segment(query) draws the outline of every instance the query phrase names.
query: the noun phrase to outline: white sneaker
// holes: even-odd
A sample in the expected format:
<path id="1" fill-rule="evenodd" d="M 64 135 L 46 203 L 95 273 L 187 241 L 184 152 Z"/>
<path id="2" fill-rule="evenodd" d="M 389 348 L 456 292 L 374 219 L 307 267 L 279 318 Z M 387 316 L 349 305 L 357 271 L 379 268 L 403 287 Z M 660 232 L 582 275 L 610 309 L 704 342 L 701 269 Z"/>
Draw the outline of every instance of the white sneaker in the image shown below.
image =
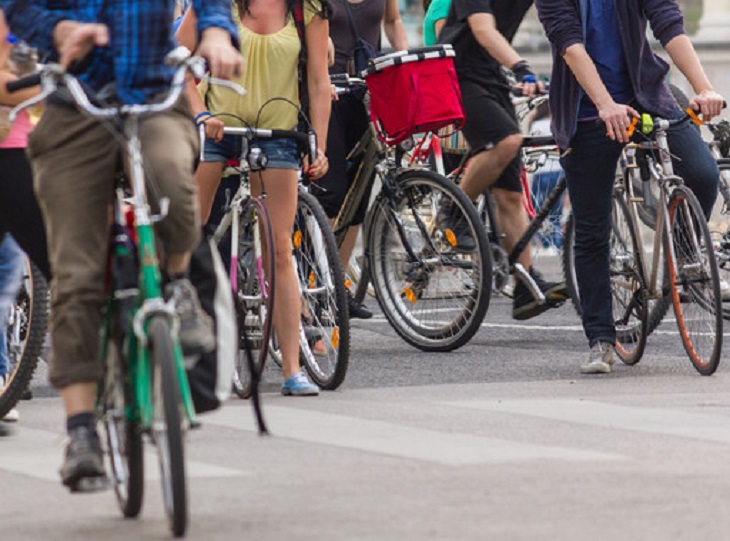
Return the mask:
<path id="1" fill-rule="evenodd" d="M 6 422 L 17 422 L 19 419 L 19 414 L 17 408 L 12 408 L 6 414 L 3 418 L 2 420 Z"/>
<path id="2" fill-rule="evenodd" d="M 615 363 L 614 352 L 614 345 L 607 342 L 599 342 L 590 349 L 588 362 L 580 366 L 581 373 L 586 374 L 598 374 L 611 372 L 611 366 Z"/>

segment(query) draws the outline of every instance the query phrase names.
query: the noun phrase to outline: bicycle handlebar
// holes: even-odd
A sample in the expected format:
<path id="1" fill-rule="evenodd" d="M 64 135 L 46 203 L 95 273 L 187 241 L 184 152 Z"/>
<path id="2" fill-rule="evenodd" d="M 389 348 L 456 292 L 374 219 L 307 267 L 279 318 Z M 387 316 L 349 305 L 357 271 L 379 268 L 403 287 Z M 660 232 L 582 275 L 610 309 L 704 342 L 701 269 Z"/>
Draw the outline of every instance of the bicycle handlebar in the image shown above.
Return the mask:
<path id="1" fill-rule="evenodd" d="M 224 134 L 236 135 L 244 137 L 250 140 L 254 138 L 271 139 L 292 139 L 296 141 L 299 147 L 307 149 L 307 154 L 312 165 L 317 158 L 317 141 L 315 132 L 311 128 L 306 134 L 300 131 L 276 129 L 266 129 L 247 127 L 234 127 L 224 126 Z M 201 122 L 199 129 L 201 144 L 201 162 L 203 158 L 205 135 L 205 125 Z"/>
<path id="2" fill-rule="evenodd" d="M 11 119 L 15 118 L 19 111 L 43 100 L 62 86 L 68 89 L 77 106 L 93 118 L 106 119 L 121 116 L 139 116 L 161 112 L 170 109 L 179 99 L 185 88 L 185 77 L 188 70 L 197 78 L 227 87 L 241 95 L 245 95 L 245 90 L 235 83 L 218 79 L 207 75 L 205 71 L 205 60 L 200 57 L 191 57 L 189 51 L 184 47 L 178 47 L 166 55 L 165 64 L 177 68 L 173 76 L 169 91 L 162 102 L 150 104 L 136 104 L 107 107 L 99 107 L 93 104 L 79 81 L 62 66 L 58 64 L 47 64 L 38 72 L 6 84 L 9 93 L 40 84 L 42 89 L 40 94 L 16 106 L 11 112 Z"/>

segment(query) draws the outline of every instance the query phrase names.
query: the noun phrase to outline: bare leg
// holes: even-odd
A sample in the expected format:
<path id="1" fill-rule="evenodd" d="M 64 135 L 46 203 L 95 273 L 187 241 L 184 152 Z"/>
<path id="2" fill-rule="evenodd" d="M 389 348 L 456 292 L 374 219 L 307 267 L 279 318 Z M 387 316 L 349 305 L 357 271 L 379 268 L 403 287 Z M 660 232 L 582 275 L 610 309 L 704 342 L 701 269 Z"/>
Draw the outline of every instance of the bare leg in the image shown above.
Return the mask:
<path id="1" fill-rule="evenodd" d="M 80 413 L 94 412 L 97 392 L 97 382 L 91 383 L 77 383 L 69 385 L 60 390 L 60 392 L 63 402 L 66 415 L 67 418 Z"/>
<path id="2" fill-rule="evenodd" d="M 217 190 L 219 185 L 223 170 L 223 162 L 200 162 L 194 178 L 198 188 L 199 207 L 202 225 L 208 221 L 215 196 Z"/>
<path id="3" fill-rule="evenodd" d="M 500 229 L 504 236 L 503 242 L 505 250 L 510 253 L 513 248 L 527 229 L 529 223 L 524 209 L 521 192 L 515 192 L 497 188 L 493 188 L 492 192 L 497 208 L 497 217 Z M 529 246 L 520 254 L 516 261 L 523 265 L 525 269 L 530 269 L 532 265 L 532 255 Z"/>
<path id="4" fill-rule="evenodd" d="M 301 301 L 299 284 L 292 261 L 292 249 L 291 234 L 296 213 L 298 192 L 296 171 L 285 169 L 268 169 L 263 173 L 251 174 L 252 191 L 255 195 L 261 192 L 261 176 L 267 189 L 266 203 L 271 219 L 274 237 L 276 274 L 275 289 L 274 324 L 282 355 L 282 370 L 285 379 L 301 370 L 299 362 L 299 330 L 301 315 Z"/>

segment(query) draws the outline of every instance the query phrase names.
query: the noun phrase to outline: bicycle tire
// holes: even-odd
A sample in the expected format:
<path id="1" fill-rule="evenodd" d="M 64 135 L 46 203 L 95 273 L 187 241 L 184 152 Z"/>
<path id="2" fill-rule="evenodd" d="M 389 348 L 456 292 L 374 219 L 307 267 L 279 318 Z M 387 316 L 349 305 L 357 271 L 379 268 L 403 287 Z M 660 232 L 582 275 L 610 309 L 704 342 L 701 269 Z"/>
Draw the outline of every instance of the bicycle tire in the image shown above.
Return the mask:
<path id="1" fill-rule="evenodd" d="M 613 207 L 609 259 L 613 317 L 615 324 L 616 335 L 615 352 L 626 365 L 633 365 L 639 362 L 644 352 L 648 334 L 648 308 L 645 294 L 646 290 L 642 260 L 635 257 L 638 247 L 637 232 L 630 218 L 629 209 L 623 196 L 615 194 L 612 200 Z"/>
<path id="2" fill-rule="evenodd" d="M 353 263 L 354 255 L 350 262 L 347 276 L 352 280 L 353 275 L 357 275 L 356 286 L 355 291 L 352 293 L 355 300 L 359 303 L 363 303 L 366 295 L 376 298 L 376 293 L 371 283 L 367 261 L 361 259 L 362 263 L 358 262 Z"/>
<path id="3" fill-rule="evenodd" d="M 125 517 L 132 518 L 139 515 L 143 503 L 144 481 L 144 465 L 142 435 L 133 405 L 132 391 L 129 387 L 118 342 L 113 338 L 107 342 L 107 358 L 105 364 L 105 388 L 103 394 L 101 418 L 106 434 L 107 446 L 114 484 L 114 490 L 119 507 Z"/>
<path id="4" fill-rule="evenodd" d="M 315 355 L 308 342 L 309 338 L 305 336 L 304 348 L 300 347 L 300 360 L 315 384 L 325 390 L 336 390 L 343 382 L 348 369 L 350 348 L 350 333 L 347 296 L 343 269 L 340 261 L 337 244 L 324 211 L 316 198 L 300 187 L 298 198 L 298 210 L 294 225 L 293 242 L 297 273 L 302 293 L 302 322 L 317 331 L 327 353 Z"/>
<path id="5" fill-rule="evenodd" d="M 721 287 L 730 287 L 730 199 L 727 198 L 730 193 L 730 161 L 721 159 L 717 161 L 720 171 L 720 178 L 721 188 L 712 212 L 708 225 L 715 249 L 715 254 L 721 281 Z M 730 301 L 727 297 L 727 292 L 723 292 L 723 319 L 730 320 Z"/>
<path id="6" fill-rule="evenodd" d="M 26 270 L 10 317 L 21 318 L 16 322 L 12 322 L 7 328 L 7 343 L 9 370 L 7 384 L 0 392 L 0 419 L 6 415 L 17 403 L 30 385 L 42 350 L 47 328 L 49 308 L 49 297 L 47 283 L 42 273 L 32 261 L 26 257 Z"/>
<path id="7" fill-rule="evenodd" d="M 574 265 L 574 246 L 575 234 L 574 215 L 571 213 L 566 224 L 563 250 L 562 254 L 563 260 L 563 269 L 566 285 L 571 302 L 578 316 L 582 319 L 582 310 L 580 304 L 580 296 L 578 288 Z M 652 334 L 661 323 L 671 304 L 671 298 L 666 294 L 660 299 L 651 299 L 648 304 L 647 329 L 647 337 Z M 665 281 L 665 285 L 662 291 L 668 291 L 668 285 Z M 666 260 L 662 265 L 663 271 L 666 266 Z M 666 278 L 666 270 L 662 276 Z"/>
<path id="8" fill-rule="evenodd" d="M 247 349 L 253 356 L 255 369 L 259 378 L 262 374 L 273 333 L 273 320 L 275 281 L 274 242 L 272 227 L 268 211 L 264 203 L 258 198 L 251 198 L 241 210 L 238 261 L 231 261 L 238 274 L 238 288 L 234 296 L 239 332 L 239 351 L 234 374 L 233 390 L 241 399 L 250 397 L 253 387 L 253 381 L 247 358 Z M 256 242 L 255 228 L 258 228 L 259 243 Z"/>
<path id="9" fill-rule="evenodd" d="M 712 375 L 720 363 L 723 324 L 719 276 L 712 241 L 705 217 L 696 198 L 689 188 L 679 185 L 673 191 L 669 199 L 668 214 L 671 235 L 665 235 L 666 252 L 671 255 L 667 257 L 671 296 L 678 327 L 683 344 L 693 366 L 701 375 Z"/>
<path id="10" fill-rule="evenodd" d="M 152 424 L 152 433 L 157 450 L 160 466 L 163 498 L 172 533 L 176 537 L 184 536 L 187 525 L 187 501 L 180 391 L 173 344 L 168 323 L 162 316 L 152 317 L 149 326 L 150 352 L 153 371 L 153 400 L 154 412 Z"/>
<path id="11" fill-rule="evenodd" d="M 424 351 L 450 351 L 465 345 L 478 330 L 488 309 L 491 295 L 492 267 L 486 235 L 475 206 L 457 185 L 448 179 L 431 171 L 421 170 L 408 170 L 399 173 L 395 179 L 397 190 L 391 202 L 384 192 L 380 193 L 368 216 L 366 229 L 369 248 L 369 271 L 378 301 L 385 316 L 398 335 L 411 345 Z M 437 227 L 438 211 L 445 204 L 450 205 L 455 221 L 465 226 L 474 243 L 473 251 L 459 252 L 452 229 Z M 402 224 L 405 240 L 418 259 L 412 262 L 400 236 L 398 224 Z"/>

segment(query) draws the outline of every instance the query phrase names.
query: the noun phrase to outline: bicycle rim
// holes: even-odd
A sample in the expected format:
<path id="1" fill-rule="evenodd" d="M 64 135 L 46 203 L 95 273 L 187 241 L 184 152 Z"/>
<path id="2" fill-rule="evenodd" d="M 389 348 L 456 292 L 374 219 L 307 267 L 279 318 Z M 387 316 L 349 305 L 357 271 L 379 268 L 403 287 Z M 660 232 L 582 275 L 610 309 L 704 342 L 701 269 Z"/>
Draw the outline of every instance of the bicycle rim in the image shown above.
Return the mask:
<path id="1" fill-rule="evenodd" d="M 719 278 L 712 242 L 705 218 L 695 197 L 688 188 L 681 186 L 675 189 L 670 199 L 668 208 L 673 256 L 667 258 L 672 301 L 681 338 L 686 351 L 694 367 L 703 375 L 711 375 L 718 367 L 722 343 L 722 313 Z"/>
<path id="2" fill-rule="evenodd" d="M 294 224 L 293 239 L 293 250 L 302 298 L 302 323 L 304 334 L 304 342 L 300 348 L 300 358 L 313 381 L 323 389 L 332 390 L 340 386 L 346 375 L 349 359 L 350 338 L 348 309 L 344 277 L 335 240 L 324 212 L 314 197 L 300 189 L 297 216 Z"/>
<path id="3" fill-rule="evenodd" d="M 149 327 L 149 335 L 151 343 L 151 360 L 153 368 L 153 398 L 154 412 L 152 424 L 152 433 L 157 449 L 160 467 L 164 505 L 173 535 L 178 538 L 184 535 L 187 524 L 187 500 L 181 414 L 181 403 L 179 385 L 175 362 L 173 344 L 167 322 L 160 317 L 152 318 Z"/>
<path id="4" fill-rule="evenodd" d="M 258 198 L 253 198 L 245 205 L 240 218 L 239 252 L 236 267 L 238 287 L 235 297 L 235 302 L 239 332 L 239 352 L 235 369 L 233 389 L 240 398 L 248 398 L 251 394 L 253 386 L 252 376 L 247 359 L 247 349 L 253 357 L 255 367 L 260 378 L 269 350 L 269 345 L 272 341 L 275 276 L 273 233 L 268 212 L 264 204 Z"/>
<path id="5" fill-rule="evenodd" d="M 625 364 L 634 365 L 641 359 L 646 345 L 648 311 L 644 296 L 645 290 L 642 262 L 636 259 L 637 233 L 629 219 L 629 210 L 622 196 L 614 196 L 613 201 L 609 259 L 609 265 L 613 315 L 616 333 L 616 353 Z"/>
<path id="6" fill-rule="evenodd" d="M 125 389 L 126 378 L 122 364 L 120 349 L 114 339 L 107 342 L 107 352 L 104 396 L 102 406 L 102 422 L 106 432 L 107 446 L 113 477 L 115 493 L 119 507 L 125 517 L 136 517 L 140 512 L 143 500 L 144 478 L 142 437 L 139 425 L 132 414 L 133 406 L 131 398 L 131 389 Z"/>
<path id="7" fill-rule="evenodd" d="M 30 384 L 42 349 L 47 327 L 49 304 L 47 283 L 39 269 L 26 257 L 25 271 L 19 292 L 8 316 L 6 336 L 8 367 L 6 386 L 0 390 L 0 419 L 15 406 Z"/>
<path id="8" fill-rule="evenodd" d="M 370 276 L 383 312 L 397 333 L 409 344 L 426 351 L 448 351 L 463 346 L 476 333 L 488 308 L 491 290 L 491 262 L 484 230 L 474 206 L 457 186 L 444 177 L 430 171 L 409 171 L 397 177 L 398 191 L 392 204 L 383 196 L 378 198 L 368 220 L 369 264 Z M 442 205 L 453 209 L 455 220 L 462 225 L 475 244 L 472 251 L 459 251 L 453 230 L 437 222 L 437 215 Z M 417 260 L 412 260 L 403 242 L 408 244 Z M 403 230 L 404 240 L 398 232 Z"/>

